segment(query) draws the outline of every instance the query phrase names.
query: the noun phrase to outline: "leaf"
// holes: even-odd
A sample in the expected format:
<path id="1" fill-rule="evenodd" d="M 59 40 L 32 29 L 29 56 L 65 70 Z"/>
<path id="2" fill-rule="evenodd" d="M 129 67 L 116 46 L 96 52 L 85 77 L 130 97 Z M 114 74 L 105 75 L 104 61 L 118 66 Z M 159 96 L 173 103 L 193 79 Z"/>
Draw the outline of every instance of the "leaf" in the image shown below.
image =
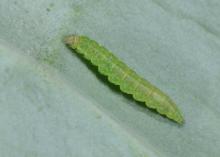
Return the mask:
<path id="1" fill-rule="evenodd" d="M 32 1 L 24 0 L 16 1 L 0 0 L 0 7 L 0 126 L 0 156 L 8 157 L 19 156 L 37 156 L 54 157 L 59 156 L 104 157 L 133 157 L 137 156 L 158 157 L 219 157 L 220 137 L 220 109 L 219 105 L 220 85 L 220 50 L 219 43 L 220 30 L 219 26 L 220 2 L 216 0 L 208 2 L 204 1 L 164 1 L 160 0 L 148 1 L 125 1 L 120 0 L 116 2 L 92 0 L 88 1 L 62 0 Z M 146 78 L 173 98 L 185 116 L 185 124 L 180 126 L 149 110 L 140 103 L 134 102 L 130 97 L 121 94 L 115 86 L 111 86 L 106 79 L 99 75 L 94 68 L 75 54 L 71 53 L 62 43 L 64 36 L 75 33 L 87 35 L 99 42 L 112 51 L 142 76 Z"/>

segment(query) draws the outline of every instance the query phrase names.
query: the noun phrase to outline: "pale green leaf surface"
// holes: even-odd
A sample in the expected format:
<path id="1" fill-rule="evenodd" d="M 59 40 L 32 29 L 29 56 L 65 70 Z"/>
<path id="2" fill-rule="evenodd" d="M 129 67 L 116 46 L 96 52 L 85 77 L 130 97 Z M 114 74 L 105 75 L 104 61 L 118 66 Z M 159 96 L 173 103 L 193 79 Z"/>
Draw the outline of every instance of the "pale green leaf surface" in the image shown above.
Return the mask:
<path id="1" fill-rule="evenodd" d="M 220 157 L 220 72 L 220 2 L 216 0 L 211 1 L 195 0 L 182 1 L 178 0 L 143 0 L 133 1 L 81 0 L 32 1 L 24 0 L 0 0 L 0 121 L 0 156 L 7 157 L 61 157 L 140 157 Z M 124 95 L 114 86 L 109 84 L 104 77 L 100 76 L 92 66 L 77 56 L 62 43 L 63 36 L 74 33 L 86 35 L 104 45 L 144 77 L 149 80 L 173 98 L 184 115 L 185 124 L 181 126 L 149 110 L 139 103 L 135 102 L 128 96 Z"/>

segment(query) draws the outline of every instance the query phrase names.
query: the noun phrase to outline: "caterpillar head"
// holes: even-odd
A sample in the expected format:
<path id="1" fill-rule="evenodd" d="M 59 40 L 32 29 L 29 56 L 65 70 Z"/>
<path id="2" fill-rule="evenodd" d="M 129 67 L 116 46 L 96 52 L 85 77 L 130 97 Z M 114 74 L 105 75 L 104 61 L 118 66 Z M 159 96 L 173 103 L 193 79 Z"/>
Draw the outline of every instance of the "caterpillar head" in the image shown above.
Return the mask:
<path id="1" fill-rule="evenodd" d="M 74 49 L 76 48 L 78 43 L 79 43 L 79 36 L 75 35 L 72 35 L 65 37 L 64 42 L 70 47 Z"/>

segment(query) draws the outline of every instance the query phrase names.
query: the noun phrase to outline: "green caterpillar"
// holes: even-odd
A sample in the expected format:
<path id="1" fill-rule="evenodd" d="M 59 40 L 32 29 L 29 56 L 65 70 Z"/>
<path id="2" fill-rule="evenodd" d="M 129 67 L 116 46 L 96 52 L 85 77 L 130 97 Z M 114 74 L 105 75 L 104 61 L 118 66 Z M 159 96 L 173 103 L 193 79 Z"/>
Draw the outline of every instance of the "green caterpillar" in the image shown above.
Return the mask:
<path id="1" fill-rule="evenodd" d="M 108 77 L 108 80 L 112 83 L 120 86 L 120 88 L 124 93 L 131 94 L 135 100 L 145 102 L 146 106 L 150 108 L 155 109 L 162 115 L 164 115 L 173 120 L 181 124 L 184 122 L 183 118 L 180 112 L 175 104 L 169 97 L 156 87 L 146 80 L 139 76 L 136 72 L 132 70 L 124 63 L 120 60 L 114 55 L 105 48 L 93 40 L 89 39 L 88 37 L 84 36 L 71 35 L 65 38 L 65 43 L 74 50 L 78 53 L 83 55 L 87 60 L 90 60 L 93 65 L 98 66 L 99 72 Z"/>

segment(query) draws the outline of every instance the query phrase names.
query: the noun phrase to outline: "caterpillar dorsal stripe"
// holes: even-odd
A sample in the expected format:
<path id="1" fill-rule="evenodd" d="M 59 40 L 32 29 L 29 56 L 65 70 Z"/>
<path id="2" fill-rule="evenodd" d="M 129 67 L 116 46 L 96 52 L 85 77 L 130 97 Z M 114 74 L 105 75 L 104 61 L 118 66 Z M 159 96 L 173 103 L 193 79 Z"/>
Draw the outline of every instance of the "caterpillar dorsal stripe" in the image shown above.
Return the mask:
<path id="1" fill-rule="evenodd" d="M 176 105 L 171 99 L 170 97 L 153 85 L 148 81 L 141 77 L 118 58 L 109 51 L 104 47 L 99 44 L 95 41 L 85 36 L 72 35 L 65 38 L 65 43 L 70 47 L 76 51 L 77 53 L 81 54 L 94 65 L 98 67 L 98 71 L 102 74 L 108 77 L 108 80 L 112 83 L 120 86 L 120 90 L 125 93 L 132 95 L 135 100 L 140 101 L 145 103 L 147 107 L 157 110 L 157 112 L 168 117 L 168 118 L 173 120 L 181 124 L 184 122 L 183 117 L 180 112 Z"/>

